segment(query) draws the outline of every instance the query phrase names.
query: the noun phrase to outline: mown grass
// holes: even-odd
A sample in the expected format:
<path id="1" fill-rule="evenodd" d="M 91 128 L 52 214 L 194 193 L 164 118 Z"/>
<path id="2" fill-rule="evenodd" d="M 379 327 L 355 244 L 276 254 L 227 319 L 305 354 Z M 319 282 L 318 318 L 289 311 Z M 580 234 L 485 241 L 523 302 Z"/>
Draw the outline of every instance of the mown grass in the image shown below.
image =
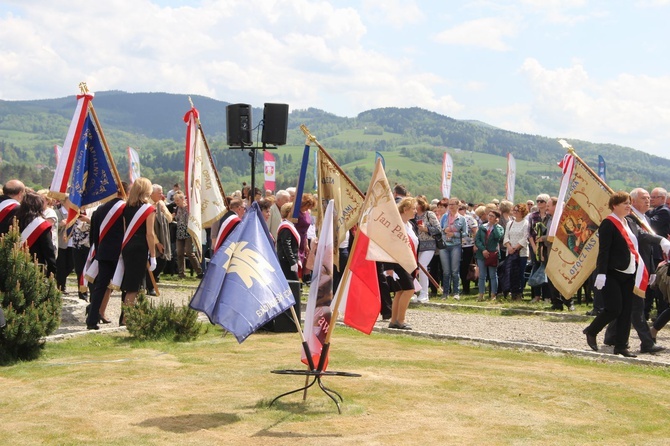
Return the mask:
<path id="1" fill-rule="evenodd" d="M 343 394 L 342 415 L 338 415 L 334 403 L 313 387 L 303 402 L 301 393 L 285 397 L 269 408 L 269 402 L 277 395 L 302 386 L 305 377 L 271 374 L 272 369 L 302 369 L 299 359 L 300 342 L 296 334 L 255 334 L 241 345 L 215 327 L 193 343 L 139 342 L 121 334 L 111 335 L 93 334 L 61 342 L 48 342 L 41 360 L 1 368 L 0 444 L 108 444 L 115 445 L 204 444 L 286 445 L 305 444 L 333 445 L 522 444 L 665 444 L 669 431 L 670 404 L 661 397 L 670 377 L 668 369 L 598 362 L 584 359 L 386 334 L 368 336 L 338 326 L 332 340 L 330 370 L 360 373 L 360 378 L 324 377 L 324 384 Z"/>

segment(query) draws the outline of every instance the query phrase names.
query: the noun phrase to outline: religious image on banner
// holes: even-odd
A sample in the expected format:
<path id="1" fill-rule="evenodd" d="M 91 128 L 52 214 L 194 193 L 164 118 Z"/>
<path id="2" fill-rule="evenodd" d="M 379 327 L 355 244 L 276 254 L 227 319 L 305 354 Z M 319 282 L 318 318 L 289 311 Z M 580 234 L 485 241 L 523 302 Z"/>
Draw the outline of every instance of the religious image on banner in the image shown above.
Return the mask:
<path id="1" fill-rule="evenodd" d="M 556 237 L 565 245 L 577 259 L 593 234 L 597 231 L 599 225 L 592 221 L 588 214 L 577 202 L 574 198 L 571 198 L 565 205 L 560 219 L 559 226 L 556 233 Z"/>
<path id="2" fill-rule="evenodd" d="M 574 168 L 567 172 L 568 178 L 564 181 L 566 192 L 565 204 L 560 215 L 546 269 L 546 274 L 560 293 L 567 298 L 573 296 L 581 286 L 589 277 L 596 266 L 599 247 L 598 237 L 596 229 L 605 217 L 610 214 L 608 204 L 611 193 L 609 189 L 595 173 L 576 156 L 568 161 L 574 161 Z"/>

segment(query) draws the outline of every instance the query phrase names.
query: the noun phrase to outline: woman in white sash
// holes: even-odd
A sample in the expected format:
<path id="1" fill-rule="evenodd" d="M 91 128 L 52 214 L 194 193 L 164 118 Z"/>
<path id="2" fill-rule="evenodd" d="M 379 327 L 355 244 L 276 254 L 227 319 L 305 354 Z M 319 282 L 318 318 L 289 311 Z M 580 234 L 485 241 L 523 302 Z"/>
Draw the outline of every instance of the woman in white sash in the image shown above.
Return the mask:
<path id="1" fill-rule="evenodd" d="M 150 259 L 152 271 L 156 266 L 155 237 L 154 232 L 155 208 L 148 204 L 152 189 L 152 183 L 146 178 L 140 177 L 132 184 L 123 214 L 126 230 L 126 235 L 133 226 L 133 221 L 137 221 L 136 214 L 143 212 L 147 212 L 142 223 L 138 225 L 128 240 L 124 235 L 124 245 L 121 253 L 124 265 L 124 274 L 121 289 L 126 292 L 124 305 L 133 306 L 137 295 L 147 270 L 147 260 Z M 149 211 L 146 206 L 150 207 Z"/>
<path id="2" fill-rule="evenodd" d="M 52 241 L 51 230 L 51 224 L 43 218 L 44 200 L 42 196 L 30 190 L 26 190 L 25 194 L 18 211 L 16 215 L 21 233 L 22 241 L 28 246 L 30 254 L 36 256 L 38 263 L 45 266 L 45 272 L 47 276 L 56 273 L 56 264 L 55 249 Z"/>

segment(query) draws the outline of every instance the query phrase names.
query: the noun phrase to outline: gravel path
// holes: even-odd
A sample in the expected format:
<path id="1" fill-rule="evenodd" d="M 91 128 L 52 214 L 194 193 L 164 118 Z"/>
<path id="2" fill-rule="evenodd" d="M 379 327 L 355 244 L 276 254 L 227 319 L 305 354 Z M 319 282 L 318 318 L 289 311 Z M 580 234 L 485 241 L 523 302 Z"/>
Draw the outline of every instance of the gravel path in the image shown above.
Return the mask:
<path id="1" fill-rule="evenodd" d="M 547 352 L 569 354 L 603 360 L 621 361 L 641 364 L 670 365 L 670 330 L 663 330 L 658 335 L 658 344 L 669 348 L 656 354 L 639 354 L 639 339 L 633 329 L 630 339 L 631 351 L 639 356 L 629 359 L 612 355 L 612 348 L 602 345 L 603 333 L 599 334 L 600 352 L 594 352 L 587 346 L 582 330 L 592 318 L 573 313 L 518 310 L 507 309 L 491 303 L 484 314 L 481 307 L 438 301 L 423 305 L 412 304 L 407 314 L 407 323 L 414 327 L 411 331 L 388 329 L 388 323 L 380 320 L 375 324 L 375 331 L 458 341 L 482 343 L 501 347 L 527 349 Z M 61 326 L 48 340 L 56 340 L 92 332 L 86 330 L 84 312 L 87 303 L 72 296 L 63 296 L 63 316 Z M 179 305 L 186 303 L 195 291 L 195 286 L 178 286 L 161 284 L 161 297 L 152 297 L 152 299 L 168 299 Z M 101 326 L 100 332 L 110 332 L 126 329 L 118 326 L 120 307 L 120 293 L 114 292 L 110 301 L 106 315 L 113 323 Z M 468 308 L 476 308 L 478 312 L 469 312 Z M 202 320 L 207 321 L 205 316 L 201 314 Z"/>

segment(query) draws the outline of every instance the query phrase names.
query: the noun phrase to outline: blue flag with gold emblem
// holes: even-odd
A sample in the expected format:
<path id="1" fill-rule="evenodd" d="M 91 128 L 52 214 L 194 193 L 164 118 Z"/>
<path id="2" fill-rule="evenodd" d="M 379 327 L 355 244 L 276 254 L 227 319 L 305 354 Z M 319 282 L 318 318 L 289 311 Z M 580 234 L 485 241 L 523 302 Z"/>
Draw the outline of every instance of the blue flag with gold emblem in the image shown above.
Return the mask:
<path id="1" fill-rule="evenodd" d="M 277 259 L 272 241 L 258 205 L 254 202 L 251 208 L 214 255 L 205 274 L 189 305 L 193 309 L 205 313 L 212 323 L 220 325 L 232 333 L 240 343 L 259 328 L 294 305 L 295 300 Z"/>
<path id="2" fill-rule="evenodd" d="M 109 163 L 106 157 L 100 138 L 89 114 L 85 120 L 74 161 L 71 188 L 69 195 L 70 202 L 78 209 L 83 209 L 109 200 L 115 197 L 118 191 L 118 187 L 116 183 Z"/>

